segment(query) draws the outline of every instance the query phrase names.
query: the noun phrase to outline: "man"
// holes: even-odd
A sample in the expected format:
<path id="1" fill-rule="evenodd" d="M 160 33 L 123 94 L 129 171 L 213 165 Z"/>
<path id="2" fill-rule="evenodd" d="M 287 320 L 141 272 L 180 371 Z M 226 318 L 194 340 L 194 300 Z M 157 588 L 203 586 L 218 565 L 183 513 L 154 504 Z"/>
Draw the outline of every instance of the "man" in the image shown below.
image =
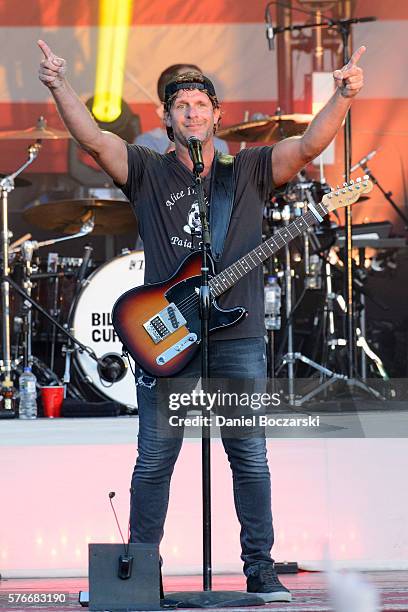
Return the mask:
<path id="1" fill-rule="evenodd" d="M 166 84 L 174 77 L 189 71 L 197 72 L 202 74 L 202 70 L 197 66 L 193 64 L 175 64 L 166 68 L 160 75 L 157 84 L 157 94 L 161 104 L 156 108 L 156 112 L 162 123 L 163 121 L 164 110 L 165 88 Z M 135 144 L 141 145 L 163 154 L 174 148 L 174 144 L 169 139 L 166 131 L 162 126 L 143 133 L 136 137 Z M 228 144 L 220 138 L 214 137 L 214 145 L 216 149 L 222 153 L 229 153 Z"/>
<path id="2" fill-rule="evenodd" d="M 168 279 L 191 249 L 198 248 L 199 239 L 191 221 L 191 210 L 196 203 L 191 162 L 187 144 L 189 138 L 194 135 L 202 142 L 204 189 L 208 198 L 214 154 L 214 134 L 220 118 L 220 107 L 212 82 L 197 73 L 183 74 L 166 85 L 164 119 L 168 134 L 176 150 L 163 156 L 144 147 L 128 145 L 114 134 L 102 132 L 67 82 L 65 61 L 57 57 L 43 41 L 38 41 L 44 56 L 39 73 L 41 81 L 50 89 L 66 127 L 80 144 L 123 189 L 136 211 L 145 248 L 145 282 L 150 283 Z M 263 205 L 275 187 L 285 183 L 326 148 L 338 131 L 354 97 L 363 86 L 363 74 L 357 63 L 366 48 L 360 47 L 343 69 L 333 72 L 337 91 L 312 122 L 303 136 L 285 139 L 272 147 L 258 147 L 242 151 L 236 156 L 234 166 L 234 204 L 223 253 L 217 269 L 223 269 L 260 243 Z M 233 474 L 234 501 L 241 528 L 241 546 L 248 591 L 261 596 L 266 601 L 291 601 L 291 595 L 278 579 L 270 553 L 273 543 L 270 480 L 264 435 L 233 438 L 223 435 L 223 442 Z M 180 438 L 169 436 L 159 429 L 157 414 L 163 407 L 158 390 L 159 382 L 139 371 L 137 388 L 139 416 L 138 457 L 132 479 L 131 498 L 131 541 L 160 543 L 168 504 L 170 479 L 182 442 Z M 212 377 L 238 379 L 257 379 L 266 377 L 262 271 L 258 266 L 225 294 L 221 302 L 222 306 L 242 305 L 249 311 L 249 316 L 237 326 L 214 333 L 210 348 L 210 372 Z M 201 370 L 198 356 L 182 371 L 182 376 L 196 378 Z"/>

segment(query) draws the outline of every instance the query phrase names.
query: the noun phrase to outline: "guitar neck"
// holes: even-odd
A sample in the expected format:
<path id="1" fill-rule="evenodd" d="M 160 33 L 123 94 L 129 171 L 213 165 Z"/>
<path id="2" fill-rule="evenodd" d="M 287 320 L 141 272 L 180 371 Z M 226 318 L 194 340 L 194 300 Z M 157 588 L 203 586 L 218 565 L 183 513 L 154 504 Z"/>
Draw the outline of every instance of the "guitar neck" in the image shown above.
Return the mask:
<path id="1" fill-rule="evenodd" d="M 318 221 L 312 212 L 308 211 L 305 215 L 300 217 L 288 225 L 283 227 L 270 238 L 248 253 L 236 262 L 228 267 L 222 272 L 213 277 L 209 283 L 212 295 L 217 298 L 238 282 L 243 277 L 281 249 L 312 226 L 317 224 Z M 328 210 L 321 203 L 314 206 L 318 213 L 323 217 L 328 214 Z"/>

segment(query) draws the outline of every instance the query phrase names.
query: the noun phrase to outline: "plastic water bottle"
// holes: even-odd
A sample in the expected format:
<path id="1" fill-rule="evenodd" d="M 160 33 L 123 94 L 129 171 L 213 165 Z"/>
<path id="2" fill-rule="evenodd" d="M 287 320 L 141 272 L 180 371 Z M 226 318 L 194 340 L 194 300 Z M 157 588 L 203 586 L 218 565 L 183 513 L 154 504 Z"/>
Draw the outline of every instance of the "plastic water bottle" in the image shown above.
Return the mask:
<path id="1" fill-rule="evenodd" d="M 32 372 L 30 367 L 25 367 L 24 372 L 20 375 L 19 382 L 19 391 L 20 395 L 19 410 L 19 419 L 35 419 L 37 416 L 37 406 L 36 377 Z"/>
<path id="2" fill-rule="evenodd" d="M 268 276 L 266 284 L 264 288 L 265 308 L 265 324 L 267 330 L 279 330 L 281 327 L 281 289 L 276 276 Z"/>

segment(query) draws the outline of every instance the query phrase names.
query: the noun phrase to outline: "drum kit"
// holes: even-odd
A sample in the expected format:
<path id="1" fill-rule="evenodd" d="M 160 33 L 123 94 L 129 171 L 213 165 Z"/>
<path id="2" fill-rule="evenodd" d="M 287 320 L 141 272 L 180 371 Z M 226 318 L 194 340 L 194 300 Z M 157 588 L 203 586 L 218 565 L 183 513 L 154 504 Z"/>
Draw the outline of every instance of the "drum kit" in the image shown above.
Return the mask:
<path id="1" fill-rule="evenodd" d="M 24 165 L 12 174 L 0 177 L 0 187 L 3 213 L 2 250 L 1 260 L 2 274 L 1 297 L 2 348 L 0 366 L 2 376 L 1 387 L 3 396 L 16 385 L 24 366 L 30 365 L 42 384 L 64 384 L 67 395 L 79 399 L 113 400 L 130 411 L 136 409 L 136 397 L 132 366 L 122 355 L 121 344 L 115 334 L 109 317 L 115 300 L 128 289 L 143 283 L 144 267 L 144 252 L 125 250 L 118 256 L 96 268 L 92 263 L 92 246 L 85 246 L 82 257 L 62 257 L 57 253 L 49 252 L 47 257 L 41 257 L 41 248 L 90 235 L 114 236 L 130 233 L 137 237 L 137 223 L 131 208 L 124 197 L 118 198 L 118 190 L 97 189 L 89 190 L 87 196 L 76 199 L 51 201 L 29 205 L 23 211 L 23 219 L 33 227 L 59 235 L 49 240 L 36 241 L 28 233 L 12 243 L 8 225 L 8 198 L 14 187 L 30 186 L 30 181 L 18 176 L 40 153 L 43 140 L 70 139 L 69 132 L 48 127 L 41 117 L 36 126 L 28 129 L 0 132 L 0 140 L 31 140 L 35 143 L 28 148 L 29 156 Z M 63 355 L 63 371 L 56 373 L 61 364 L 56 361 Z M 36 356 L 34 346 L 41 355 L 41 359 Z M 108 198 L 113 191 L 117 199 Z M 55 356 L 59 346 L 61 355 Z"/>
<path id="2" fill-rule="evenodd" d="M 0 132 L 0 140 L 12 139 L 35 141 L 28 149 L 29 158 L 15 173 L 0 178 L 0 188 L 3 207 L 2 226 L 2 358 L 0 362 L 3 389 L 9 390 L 16 382 L 24 366 L 31 365 L 46 384 L 63 383 L 68 394 L 79 399 L 89 397 L 115 401 L 130 411 L 137 410 L 132 363 L 128 363 L 122 352 L 121 344 L 114 331 L 111 319 L 112 307 L 117 298 L 127 290 L 143 283 L 144 267 L 144 251 L 126 251 L 96 268 L 92 264 L 92 247 L 86 246 L 82 257 L 61 257 L 56 253 L 49 253 L 47 259 L 32 256 L 43 247 L 89 235 L 115 235 L 132 232 L 137 237 L 137 222 L 130 207 L 125 200 L 108 198 L 97 190 L 87 197 L 29 205 L 23 212 L 24 219 L 33 227 L 58 233 L 58 237 L 36 242 L 30 233 L 11 243 L 8 225 L 8 197 L 14 188 L 30 184 L 27 180 L 17 176 L 39 156 L 43 140 L 70 139 L 69 132 L 48 127 L 41 117 L 36 126 L 28 129 Z M 295 362 L 300 360 L 322 373 L 340 377 L 326 367 L 294 351 L 293 338 L 293 315 L 300 300 L 294 304 L 294 280 L 298 266 L 295 259 L 302 260 L 303 291 L 326 288 L 324 313 L 331 348 L 341 344 L 341 339 L 335 339 L 332 269 L 327 256 L 337 237 L 329 223 L 321 231 L 311 230 L 304 234 L 295 254 L 287 246 L 281 260 L 270 261 L 265 272 L 279 276 L 285 303 L 285 327 L 281 334 L 288 350 L 278 352 L 280 356 L 271 372 L 272 377 L 285 365 L 288 369 L 288 378 L 293 380 Z M 264 232 L 266 239 L 282 225 L 305 213 L 309 204 L 317 204 L 330 188 L 324 180 L 321 169 L 320 181 L 312 180 L 304 173 L 299 174 L 283 193 L 266 203 L 264 211 Z M 277 114 L 249 121 L 220 130 L 217 135 L 227 141 L 275 143 L 285 137 L 301 134 L 313 118 L 310 114 L 281 115 Z M 47 342 L 49 358 L 47 364 L 33 355 L 33 343 Z M 60 352 L 64 361 L 63 373 L 55 373 L 57 343 L 62 343 Z M 275 326 L 267 326 L 272 352 L 271 331 Z"/>

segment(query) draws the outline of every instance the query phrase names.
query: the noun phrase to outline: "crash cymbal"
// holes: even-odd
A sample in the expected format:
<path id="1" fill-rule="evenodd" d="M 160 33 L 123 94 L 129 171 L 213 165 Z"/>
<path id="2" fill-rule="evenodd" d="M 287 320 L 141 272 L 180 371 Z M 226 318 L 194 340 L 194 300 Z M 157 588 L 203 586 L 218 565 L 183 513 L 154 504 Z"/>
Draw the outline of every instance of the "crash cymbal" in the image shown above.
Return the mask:
<path id="1" fill-rule="evenodd" d="M 280 115 L 268 116 L 262 119 L 234 125 L 223 129 L 217 132 L 217 136 L 227 141 L 248 142 L 259 142 L 274 143 L 287 137 L 302 134 L 313 119 L 313 115 L 307 114 L 292 114 L 290 115 Z"/>
<path id="2" fill-rule="evenodd" d="M 121 200 L 106 200 L 93 198 L 73 200 L 64 200 L 31 205 L 24 210 L 23 215 L 26 221 L 42 229 L 68 234 L 77 233 L 83 225 L 93 217 L 95 225 L 92 233 L 98 235 L 113 235 L 131 233 L 137 234 L 137 222 L 128 202 Z"/>
<path id="3" fill-rule="evenodd" d="M 61 130 L 53 128 L 47 126 L 47 121 L 42 117 L 40 117 L 37 122 L 36 126 L 21 130 L 13 130 L 0 132 L 0 140 L 45 140 L 68 139 L 72 137 L 69 132 L 65 130 Z"/>
<path id="4" fill-rule="evenodd" d="M 17 187 L 26 187 L 31 185 L 32 184 L 29 180 L 18 177 L 17 177 L 15 178 L 14 179 L 14 186 Z M 1 174 L 0 172 L 0 180 L 9 175 L 4 174 Z"/>

